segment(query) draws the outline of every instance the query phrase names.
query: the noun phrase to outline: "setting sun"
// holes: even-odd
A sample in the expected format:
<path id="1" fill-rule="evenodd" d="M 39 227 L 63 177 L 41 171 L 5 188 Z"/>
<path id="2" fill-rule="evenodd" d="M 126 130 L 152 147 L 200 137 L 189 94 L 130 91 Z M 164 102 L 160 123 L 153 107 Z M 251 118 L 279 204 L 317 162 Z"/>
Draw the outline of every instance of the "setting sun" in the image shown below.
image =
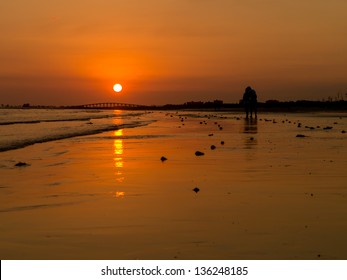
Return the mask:
<path id="1" fill-rule="evenodd" d="M 122 90 L 122 85 L 118 84 L 116 84 L 113 86 L 113 90 L 116 92 L 121 92 Z"/>

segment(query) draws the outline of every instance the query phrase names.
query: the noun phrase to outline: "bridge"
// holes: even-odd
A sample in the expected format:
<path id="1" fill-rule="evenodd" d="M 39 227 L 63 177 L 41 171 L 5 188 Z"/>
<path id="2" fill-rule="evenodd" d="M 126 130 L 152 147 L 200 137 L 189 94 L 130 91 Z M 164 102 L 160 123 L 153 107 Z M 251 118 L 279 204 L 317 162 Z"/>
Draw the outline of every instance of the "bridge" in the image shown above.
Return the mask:
<path id="1" fill-rule="evenodd" d="M 127 109 L 132 110 L 139 109 L 146 109 L 150 106 L 132 104 L 120 103 L 111 103 L 107 102 L 105 103 L 100 103 L 88 104 L 76 106 L 72 106 L 71 108 L 85 109 Z"/>

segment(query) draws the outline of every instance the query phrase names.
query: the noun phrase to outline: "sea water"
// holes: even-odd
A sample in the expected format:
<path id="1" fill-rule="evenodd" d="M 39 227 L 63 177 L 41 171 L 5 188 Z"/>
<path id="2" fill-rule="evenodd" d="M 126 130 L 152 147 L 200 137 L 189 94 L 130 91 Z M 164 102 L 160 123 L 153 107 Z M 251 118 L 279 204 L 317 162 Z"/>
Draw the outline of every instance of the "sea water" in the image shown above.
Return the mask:
<path id="1" fill-rule="evenodd" d="M 109 110 L 102 111 L 98 110 L 40 109 L 0 109 L 0 151 L 4 151 L 21 148 L 38 143 L 40 143 L 68 138 L 95 134 L 103 132 L 145 125 L 153 121 L 145 119 L 139 117 L 146 115 L 146 112 Z"/>

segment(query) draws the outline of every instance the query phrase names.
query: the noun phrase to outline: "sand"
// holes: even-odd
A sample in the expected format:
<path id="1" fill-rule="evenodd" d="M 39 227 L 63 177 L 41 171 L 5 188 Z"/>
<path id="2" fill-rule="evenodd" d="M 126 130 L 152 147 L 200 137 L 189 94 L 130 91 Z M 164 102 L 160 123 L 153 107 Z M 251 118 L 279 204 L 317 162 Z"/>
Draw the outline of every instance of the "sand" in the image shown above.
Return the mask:
<path id="1" fill-rule="evenodd" d="M 212 113 L 199 113 L 201 118 L 196 117 L 197 113 L 181 112 L 184 121 L 174 112 L 156 112 L 148 116 L 159 120 L 147 126 L 38 144 L 21 149 L 0 153 L 0 259 L 347 259 L 347 156 L 347 135 L 340 132 L 347 129 L 347 114 L 260 114 L 257 121 L 245 120 L 241 115 L 218 112 L 209 117 L 202 117 Z M 18 161 L 25 162 L 30 166 L 14 167 Z M 195 156 L 196 151 L 204 152 L 203 156 Z M 164 163 L 160 160 L 163 155 L 168 159 Z M 322 129 L 330 124 L 333 128 L 328 130 Z M 295 137 L 300 133 L 307 137 Z M 296 127 L 299 121 L 303 127 Z"/>

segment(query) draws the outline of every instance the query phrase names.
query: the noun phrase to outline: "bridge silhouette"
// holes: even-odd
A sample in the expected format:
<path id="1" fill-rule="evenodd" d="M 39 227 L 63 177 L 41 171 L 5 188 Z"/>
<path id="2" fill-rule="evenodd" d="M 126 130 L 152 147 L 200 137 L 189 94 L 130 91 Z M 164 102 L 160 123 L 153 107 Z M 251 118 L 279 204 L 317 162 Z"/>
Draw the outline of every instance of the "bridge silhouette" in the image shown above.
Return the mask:
<path id="1" fill-rule="evenodd" d="M 139 109 L 145 109 L 150 107 L 151 106 L 133 104 L 121 103 L 115 103 L 106 102 L 102 103 L 97 103 L 81 105 L 76 106 L 72 106 L 72 108 L 85 109 L 132 109 L 130 110 Z"/>

